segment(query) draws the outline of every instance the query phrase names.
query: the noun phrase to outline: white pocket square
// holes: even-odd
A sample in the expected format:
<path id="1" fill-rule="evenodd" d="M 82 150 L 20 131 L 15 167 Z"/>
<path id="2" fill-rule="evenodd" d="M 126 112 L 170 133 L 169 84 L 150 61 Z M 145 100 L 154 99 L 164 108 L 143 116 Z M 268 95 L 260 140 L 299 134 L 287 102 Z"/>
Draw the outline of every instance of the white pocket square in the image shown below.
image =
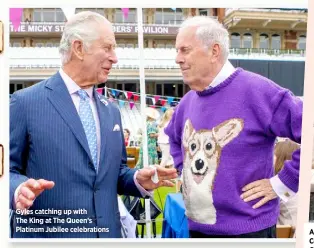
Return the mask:
<path id="1" fill-rule="evenodd" d="M 120 126 L 117 124 L 116 124 L 113 129 L 113 131 L 120 131 Z"/>

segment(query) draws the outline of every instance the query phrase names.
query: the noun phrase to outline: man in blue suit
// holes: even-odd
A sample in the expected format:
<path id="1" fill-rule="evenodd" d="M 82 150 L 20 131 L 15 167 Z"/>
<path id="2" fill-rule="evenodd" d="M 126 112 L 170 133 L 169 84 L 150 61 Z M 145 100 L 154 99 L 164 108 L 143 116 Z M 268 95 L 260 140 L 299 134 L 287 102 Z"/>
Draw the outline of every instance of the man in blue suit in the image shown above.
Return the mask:
<path id="1" fill-rule="evenodd" d="M 147 168 L 137 171 L 126 166 L 126 153 L 119 110 L 95 91 L 94 86 L 107 81 L 112 64 L 118 63 L 114 48 L 116 44 L 111 24 L 101 15 L 91 12 L 81 12 L 70 19 L 65 26 L 59 49 L 63 66 L 55 75 L 33 86 L 17 92 L 11 96 L 10 113 L 10 196 L 11 208 L 15 210 L 13 237 L 20 238 L 112 238 L 121 237 L 120 213 L 118 209 L 117 194 L 144 196 L 148 194 L 147 190 L 152 190 L 161 186 L 173 186 L 169 180 L 177 176 L 175 169 L 164 169 L 159 167 L 155 170 Z M 154 173 L 158 173 L 159 183 L 154 183 L 151 179 Z"/>

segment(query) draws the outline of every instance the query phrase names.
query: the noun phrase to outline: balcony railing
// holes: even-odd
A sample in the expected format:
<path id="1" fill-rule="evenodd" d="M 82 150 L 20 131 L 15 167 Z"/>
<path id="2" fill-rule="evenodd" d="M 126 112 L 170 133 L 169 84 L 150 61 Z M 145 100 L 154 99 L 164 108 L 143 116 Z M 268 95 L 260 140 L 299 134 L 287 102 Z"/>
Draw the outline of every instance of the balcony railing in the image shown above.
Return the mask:
<path id="1" fill-rule="evenodd" d="M 296 50 L 288 49 L 273 49 L 253 48 L 230 48 L 229 50 L 230 54 L 239 55 L 246 55 L 257 54 L 261 55 L 278 56 L 296 56 L 305 57 L 306 53 L 305 50 L 299 50 L 301 49 Z"/>

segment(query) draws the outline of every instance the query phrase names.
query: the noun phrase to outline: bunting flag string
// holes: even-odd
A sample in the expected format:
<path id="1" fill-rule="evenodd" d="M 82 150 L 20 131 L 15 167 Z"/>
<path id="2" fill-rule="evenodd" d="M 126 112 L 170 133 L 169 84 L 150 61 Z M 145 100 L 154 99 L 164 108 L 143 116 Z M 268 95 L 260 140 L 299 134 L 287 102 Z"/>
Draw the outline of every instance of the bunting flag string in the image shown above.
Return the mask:
<path id="1" fill-rule="evenodd" d="M 130 99 L 133 95 L 133 93 L 131 92 L 127 92 L 127 99 Z"/>
<path id="2" fill-rule="evenodd" d="M 128 18 L 129 8 L 121 8 L 122 11 L 125 19 L 127 19 Z"/>
<path id="3" fill-rule="evenodd" d="M 98 88 L 96 89 L 99 94 L 103 95 L 103 88 Z"/>
<path id="4" fill-rule="evenodd" d="M 23 8 L 10 8 L 9 11 L 9 17 L 11 22 L 13 26 L 15 31 L 18 31 L 19 28 L 21 23 L 23 12 Z"/>
<path id="5" fill-rule="evenodd" d="M 141 104 L 139 102 L 140 96 L 139 94 L 134 92 L 128 91 L 119 90 L 110 88 L 96 88 L 97 92 L 102 95 L 106 95 L 104 90 L 107 90 L 107 94 L 106 98 L 110 101 L 112 102 L 117 101 L 120 108 L 124 107 L 127 102 L 131 110 L 134 108 L 135 104 L 137 105 Z M 146 100 L 148 100 L 148 102 L 146 102 L 146 106 L 159 109 L 163 112 L 167 111 L 167 104 L 171 106 L 172 106 L 177 103 L 182 99 L 169 96 L 152 95 L 148 94 L 146 96 Z M 122 93 L 126 100 L 119 99 Z M 150 101 L 153 104 L 149 104 Z M 177 99 L 179 100 L 174 100 Z"/>
<path id="6" fill-rule="evenodd" d="M 129 104 L 131 111 L 134 106 L 134 102 L 130 102 Z"/>
<path id="7" fill-rule="evenodd" d="M 139 99 L 139 95 L 133 95 L 134 101 L 138 101 Z"/>
<path id="8" fill-rule="evenodd" d="M 131 101 L 126 101 L 118 99 L 112 98 L 106 98 L 111 102 L 118 102 L 119 107 L 122 108 L 126 106 L 126 103 L 128 103 L 131 110 L 133 109 L 135 105 L 140 105 L 140 103 L 136 103 Z M 163 112 L 164 112 L 169 108 L 162 106 L 158 106 L 154 105 L 146 104 L 147 107 L 156 108 L 154 109 L 159 109 Z"/>
<path id="9" fill-rule="evenodd" d="M 177 103 L 182 99 L 180 98 L 169 96 L 164 96 L 147 94 L 146 97 L 146 99 L 151 99 L 151 101 L 155 104 L 153 105 L 159 104 L 157 105 L 161 104 L 163 107 L 167 103 L 170 105 L 174 103 Z M 139 93 L 128 91 L 119 90 L 110 88 L 107 88 L 107 93 L 109 92 L 108 96 L 109 95 L 110 97 L 110 93 L 114 98 L 118 98 L 120 94 L 123 94 L 126 99 L 131 100 L 132 100 L 135 102 L 139 101 L 140 97 Z M 102 93 L 103 95 L 104 93 L 105 88 L 98 88 L 100 95 L 100 89 L 104 89 Z"/>

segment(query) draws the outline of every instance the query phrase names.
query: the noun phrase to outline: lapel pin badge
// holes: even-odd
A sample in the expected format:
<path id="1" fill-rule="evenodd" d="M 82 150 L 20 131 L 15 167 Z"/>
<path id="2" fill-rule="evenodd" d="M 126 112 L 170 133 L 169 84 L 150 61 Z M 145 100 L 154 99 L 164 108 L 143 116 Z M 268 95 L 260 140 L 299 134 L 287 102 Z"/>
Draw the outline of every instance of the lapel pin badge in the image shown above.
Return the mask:
<path id="1" fill-rule="evenodd" d="M 98 94 L 97 95 L 100 101 L 104 104 L 105 104 L 106 107 L 108 104 L 109 103 Z"/>
<path id="2" fill-rule="evenodd" d="M 105 100 L 103 99 L 99 100 L 104 104 L 105 104 L 106 107 L 108 104 L 109 103 Z"/>

